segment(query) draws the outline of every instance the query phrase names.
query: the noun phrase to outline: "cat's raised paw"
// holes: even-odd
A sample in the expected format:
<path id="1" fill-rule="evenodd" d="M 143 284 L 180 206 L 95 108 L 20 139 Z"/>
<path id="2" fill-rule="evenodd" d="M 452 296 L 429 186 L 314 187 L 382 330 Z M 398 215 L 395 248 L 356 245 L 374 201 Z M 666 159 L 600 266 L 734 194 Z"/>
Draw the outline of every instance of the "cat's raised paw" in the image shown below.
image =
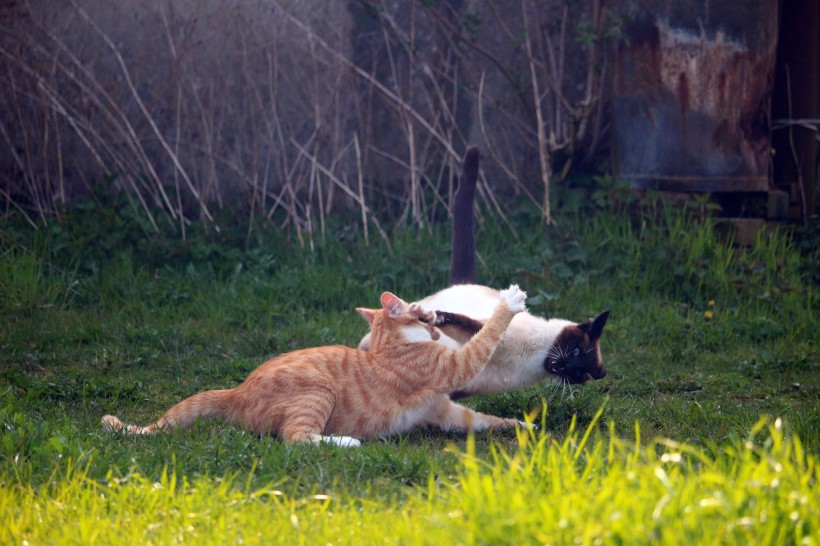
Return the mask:
<path id="1" fill-rule="evenodd" d="M 512 285 L 507 289 L 500 291 L 501 298 L 506 302 L 509 309 L 516 314 L 526 310 L 525 302 L 527 297 L 526 292 L 522 291 L 517 285 Z"/>
<path id="2" fill-rule="evenodd" d="M 436 320 L 436 313 L 433 311 L 429 311 L 425 309 L 418 303 L 411 303 L 408 308 L 407 313 L 412 316 L 423 322 L 426 322 L 431 324 L 435 324 Z"/>

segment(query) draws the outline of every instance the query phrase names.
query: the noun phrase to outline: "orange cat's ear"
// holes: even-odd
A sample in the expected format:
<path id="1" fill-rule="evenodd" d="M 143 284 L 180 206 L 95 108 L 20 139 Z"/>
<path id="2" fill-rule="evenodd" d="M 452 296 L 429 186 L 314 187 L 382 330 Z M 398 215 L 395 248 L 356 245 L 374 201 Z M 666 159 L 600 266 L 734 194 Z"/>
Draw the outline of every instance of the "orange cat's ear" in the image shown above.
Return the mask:
<path id="1" fill-rule="evenodd" d="M 373 320 L 377 311 L 377 310 L 373 309 L 361 308 L 356 308 L 356 311 L 372 325 Z"/>
<path id="2" fill-rule="evenodd" d="M 404 311 L 406 305 L 405 302 L 390 292 L 384 292 L 381 297 L 380 301 L 385 311 L 392 317 L 400 316 Z"/>

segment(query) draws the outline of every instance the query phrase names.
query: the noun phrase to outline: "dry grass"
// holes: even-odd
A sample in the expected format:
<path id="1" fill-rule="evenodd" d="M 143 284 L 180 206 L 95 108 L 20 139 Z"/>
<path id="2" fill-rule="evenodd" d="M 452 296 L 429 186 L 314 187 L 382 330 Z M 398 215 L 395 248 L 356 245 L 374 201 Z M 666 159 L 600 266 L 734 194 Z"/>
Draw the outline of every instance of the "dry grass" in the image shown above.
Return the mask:
<path id="1" fill-rule="evenodd" d="M 0 100 L 0 148 L 6 148 L 2 199 L 45 223 L 80 198 L 122 191 L 147 214 L 154 232 L 162 221 L 176 226 L 183 239 L 193 218 L 215 225 L 215 210 L 236 209 L 261 222 L 282 217 L 307 245 L 315 234 L 323 238 L 326 215 L 340 207 L 361 210 L 362 228 L 385 232 L 369 212 L 373 207 L 395 209 L 395 223 L 423 227 L 447 213 L 459 156 L 468 144 L 479 144 L 486 153 L 479 193 L 483 207 L 504 214 L 497 193 L 524 192 L 550 217 L 549 183 L 565 176 L 581 148 L 594 155 L 601 134 L 600 109 L 609 40 L 619 26 L 598 0 L 582 7 L 556 1 L 550 10 L 529 0 L 482 7 L 477 12 L 414 0 L 393 8 L 385 2 L 325 3 L 309 4 L 284 0 L 177 2 L 124 7 L 97 0 L 72 0 L 59 6 L 16 3 L 0 21 L 3 96 Z"/>

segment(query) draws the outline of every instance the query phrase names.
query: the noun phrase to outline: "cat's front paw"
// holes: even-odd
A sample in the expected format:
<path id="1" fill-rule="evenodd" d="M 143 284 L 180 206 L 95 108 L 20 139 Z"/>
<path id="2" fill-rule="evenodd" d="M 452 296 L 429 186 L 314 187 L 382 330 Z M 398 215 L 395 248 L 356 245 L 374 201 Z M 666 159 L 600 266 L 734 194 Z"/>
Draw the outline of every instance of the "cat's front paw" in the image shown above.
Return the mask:
<path id="1" fill-rule="evenodd" d="M 437 319 L 435 311 L 428 311 L 422 307 L 419 303 L 411 303 L 408 308 L 407 313 L 420 321 L 425 322 L 431 324 L 435 324 Z"/>
<path id="2" fill-rule="evenodd" d="M 526 292 L 522 291 L 517 285 L 512 285 L 507 289 L 500 291 L 501 299 L 505 301 L 509 309 L 514 313 L 519 313 L 526 310 L 525 302 L 527 297 Z"/>

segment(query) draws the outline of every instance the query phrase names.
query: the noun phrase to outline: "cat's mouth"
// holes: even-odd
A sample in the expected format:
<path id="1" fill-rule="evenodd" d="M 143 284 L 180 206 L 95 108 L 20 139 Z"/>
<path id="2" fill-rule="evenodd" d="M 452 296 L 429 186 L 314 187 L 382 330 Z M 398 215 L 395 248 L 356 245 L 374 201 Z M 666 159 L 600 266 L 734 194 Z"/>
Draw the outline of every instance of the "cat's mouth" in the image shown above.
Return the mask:
<path id="1" fill-rule="evenodd" d="M 588 381 L 601 379 L 606 376 L 606 371 L 603 365 L 593 367 L 579 366 L 570 366 L 565 363 L 558 360 L 547 358 L 544 362 L 544 367 L 547 372 L 556 376 L 561 382 L 569 384 L 582 384 Z"/>

